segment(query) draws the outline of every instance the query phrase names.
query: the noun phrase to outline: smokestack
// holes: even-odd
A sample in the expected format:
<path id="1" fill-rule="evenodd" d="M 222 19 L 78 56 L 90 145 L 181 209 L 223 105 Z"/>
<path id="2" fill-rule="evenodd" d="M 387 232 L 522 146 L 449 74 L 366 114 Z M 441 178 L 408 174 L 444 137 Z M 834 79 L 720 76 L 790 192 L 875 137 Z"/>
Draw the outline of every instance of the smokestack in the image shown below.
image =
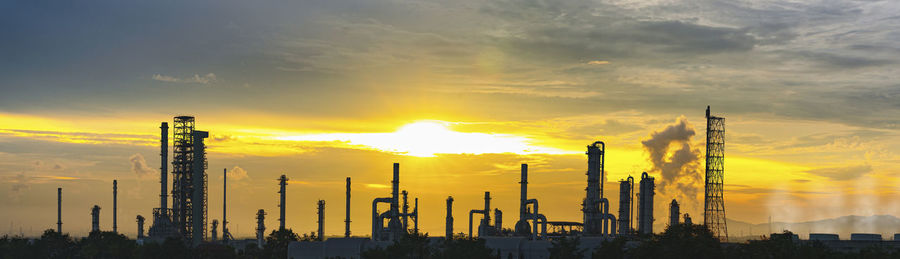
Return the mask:
<path id="1" fill-rule="evenodd" d="M 117 180 L 114 180 L 113 183 L 113 232 L 118 234 L 117 229 Z"/>
<path id="2" fill-rule="evenodd" d="M 392 192 L 392 200 L 390 208 L 392 215 L 392 220 L 396 218 L 399 213 L 399 163 L 393 163 L 393 169 Z"/>
<path id="3" fill-rule="evenodd" d="M 137 238 L 140 239 L 144 238 L 144 223 L 145 219 L 143 216 L 139 215 L 138 214 L 136 218 L 137 222 L 137 226 L 138 228 Z"/>
<path id="4" fill-rule="evenodd" d="M 521 170 L 520 193 L 520 204 L 519 217 L 519 221 L 525 221 L 527 214 L 526 207 L 527 195 L 528 173 L 528 164 L 521 164 Z"/>
<path id="5" fill-rule="evenodd" d="M 346 181 L 346 198 L 345 219 L 345 235 L 344 233 L 345 238 L 349 238 L 351 234 L 350 229 L 350 209 L 351 187 L 351 178 L 347 176 Z"/>
<path id="6" fill-rule="evenodd" d="M 279 179 L 280 191 L 279 190 L 280 196 L 280 216 L 279 221 L 280 223 L 279 230 L 284 230 L 285 228 L 285 219 L 286 191 L 286 187 L 288 179 L 287 180 L 286 175 L 282 175 Z"/>
<path id="7" fill-rule="evenodd" d="M 449 240 L 453 238 L 453 222 L 454 220 L 452 214 L 452 205 L 454 200 L 452 196 L 448 196 L 447 200 L 446 201 L 446 209 L 447 213 L 446 217 L 445 236 L 445 238 Z"/>
<path id="8" fill-rule="evenodd" d="M 57 232 L 61 234 L 62 233 L 61 228 L 62 223 L 61 220 L 61 216 L 62 196 L 62 188 L 58 188 L 58 217 L 57 228 Z"/>
<path id="9" fill-rule="evenodd" d="M 223 168 L 223 206 L 222 229 L 222 240 L 224 241 L 228 241 L 227 239 L 228 234 L 227 227 L 227 168 Z"/>
<path id="10" fill-rule="evenodd" d="M 325 201 L 320 199 L 317 203 L 318 223 L 317 241 L 323 241 L 324 239 L 324 217 Z"/>
<path id="11" fill-rule="evenodd" d="M 160 145 L 161 149 L 160 154 L 161 159 L 160 176 L 161 189 L 160 198 L 160 205 L 161 211 L 166 211 L 167 207 L 167 186 L 167 182 L 168 143 L 168 126 L 167 122 L 162 122 L 160 127 L 161 131 Z"/>
<path id="12" fill-rule="evenodd" d="M 101 209 L 98 205 L 94 205 L 91 210 L 92 224 L 91 232 L 96 232 L 100 231 L 99 221 L 100 213 L 100 209 Z"/>
<path id="13" fill-rule="evenodd" d="M 413 232 L 416 234 L 418 234 L 418 229 L 419 231 L 418 224 L 418 218 L 419 220 L 418 211 L 418 198 L 415 198 L 414 203 L 415 201 L 415 206 L 413 214 L 414 216 L 413 221 L 414 219 L 414 225 Z"/>
<path id="14" fill-rule="evenodd" d="M 262 249 L 265 241 L 264 238 L 265 229 L 265 222 L 264 224 L 266 212 L 262 209 L 259 209 L 257 213 L 257 225 L 258 223 L 257 231 L 256 235 L 257 239 L 258 248 Z"/>

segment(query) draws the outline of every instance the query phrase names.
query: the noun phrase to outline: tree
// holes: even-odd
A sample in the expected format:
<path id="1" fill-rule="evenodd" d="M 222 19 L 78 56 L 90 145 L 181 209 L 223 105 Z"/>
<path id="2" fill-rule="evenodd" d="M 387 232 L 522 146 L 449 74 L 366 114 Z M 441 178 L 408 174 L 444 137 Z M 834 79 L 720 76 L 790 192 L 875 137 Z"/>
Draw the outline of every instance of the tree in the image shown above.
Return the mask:
<path id="1" fill-rule="evenodd" d="M 553 259 L 576 258 L 583 258 L 585 252 L 583 249 L 579 249 L 580 241 L 579 237 L 570 238 L 566 237 L 562 237 L 552 240 L 552 246 L 548 249 L 550 253 L 549 258 Z"/>
<path id="2" fill-rule="evenodd" d="M 266 237 L 266 242 L 263 248 L 260 258 L 287 258 L 287 251 L 289 243 L 300 240 L 299 236 L 290 229 L 283 229 L 281 230 L 273 230 L 270 235 Z"/>
<path id="3" fill-rule="evenodd" d="M 114 232 L 102 231 L 95 231 L 90 233 L 88 237 L 82 239 L 80 245 L 79 256 L 86 258 L 131 258 L 136 250 L 136 243 L 123 235 Z"/>
<path id="4" fill-rule="evenodd" d="M 624 237 L 620 236 L 612 240 L 606 240 L 602 241 L 600 246 L 596 248 L 592 255 L 592 258 L 614 258 L 618 259 L 625 258 L 626 251 L 625 250 L 625 245 L 627 241 Z"/>
<path id="5" fill-rule="evenodd" d="M 652 235 L 636 249 L 629 250 L 628 256 L 636 258 L 722 258 L 723 254 L 720 243 L 709 229 L 705 225 L 683 224 L 679 224 L 668 227 L 666 231 L 659 235 Z"/>
<path id="6" fill-rule="evenodd" d="M 42 258 L 73 258 L 77 253 L 78 249 L 76 242 L 67 234 L 62 234 L 52 229 L 45 230 L 40 239 L 34 241 L 33 245 L 37 257 Z"/>
<path id="7" fill-rule="evenodd" d="M 458 258 L 475 259 L 486 259 L 495 258 L 493 254 L 493 250 L 487 247 L 484 239 L 474 238 L 468 238 L 464 236 L 461 236 L 456 238 L 447 240 L 445 239 L 438 251 L 436 251 L 435 258 L 448 259 Z"/>
<path id="8" fill-rule="evenodd" d="M 430 246 L 429 243 L 427 234 L 423 234 L 411 233 L 394 241 L 392 244 L 385 248 L 378 247 L 364 251 L 361 255 L 362 258 L 378 259 L 385 258 L 395 258 L 399 259 L 408 258 L 414 258 L 418 259 L 433 258 L 437 250 Z"/>

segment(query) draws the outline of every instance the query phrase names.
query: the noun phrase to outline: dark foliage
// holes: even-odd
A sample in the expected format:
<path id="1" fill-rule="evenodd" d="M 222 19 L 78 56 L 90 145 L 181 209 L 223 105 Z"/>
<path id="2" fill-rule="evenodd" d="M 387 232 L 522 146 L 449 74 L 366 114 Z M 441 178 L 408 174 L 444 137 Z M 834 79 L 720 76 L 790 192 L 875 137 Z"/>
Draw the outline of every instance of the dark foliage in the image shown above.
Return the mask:
<path id="1" fill-rule="evenodd" d="M 570 238 L 563 237 L 552 240 L 552 246 L 548 249 L 550 253 L 549 258 L 554 259 L 579 258 L 583 258 L 585 253 L 584 249 L 577 249 L 580 244 L 580 240 L 578 237 Z"/>

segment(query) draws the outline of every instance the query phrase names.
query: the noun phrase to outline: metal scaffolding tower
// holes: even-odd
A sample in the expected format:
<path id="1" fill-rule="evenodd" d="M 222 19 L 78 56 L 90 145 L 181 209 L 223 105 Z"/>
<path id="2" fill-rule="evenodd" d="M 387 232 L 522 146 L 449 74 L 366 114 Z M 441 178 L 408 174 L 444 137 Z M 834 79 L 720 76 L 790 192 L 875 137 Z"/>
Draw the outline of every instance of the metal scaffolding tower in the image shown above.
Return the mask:
<path id="1" fill-rule="evenodd" d="M 173 164 L 172 216 L 173 222 L 179 231 L 186 240 L 193 240 L 195 245 L 206 238 L 206 220 L 207 176 L 205 171 L 207 167 L 205 156 L 205 146 L 202 139 L 208 137 L 208 132 L 194 130 L 194 116 L 177 116 L 174 122 L 174 131 Z"/>
<path id="2" fill-rule="evenodd" d="M 706 149 L 705 199 L 704 202 L 704 223 L 714 234 L 721 241 L 726 242 L 728 238 L 725 212 L 724 197 L 724 151 L 725 139 L 724 118 L 712 116 L 708 105 L 706 112 L 707 124 Z"/>

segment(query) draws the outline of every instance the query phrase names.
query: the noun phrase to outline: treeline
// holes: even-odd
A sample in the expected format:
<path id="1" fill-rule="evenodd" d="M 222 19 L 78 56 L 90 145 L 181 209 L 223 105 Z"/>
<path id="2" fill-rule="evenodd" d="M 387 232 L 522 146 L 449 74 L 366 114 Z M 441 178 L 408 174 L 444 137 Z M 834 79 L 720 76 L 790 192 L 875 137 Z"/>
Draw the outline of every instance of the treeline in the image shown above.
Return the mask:
<path id="1" fill-rule="evenodd" d="M 299 236 L 288 229 L 281 231 L 273 231 L 266 239 L 266 243 L 262 249 L 258 248 L 256 244 L 249 244 L 240 251 L 233 247 L 220 244 L 210 243 L 203 244 L 197 247 L 191 247 L 181 240 L 171 239 L 161 243 L 147 242 L 139 246 L 136 241 L 129 239 L 123 235 L 112 232 L 91 232 L 88 237 L 77 239 L 48 228 L 39 239 L 4 236 L 0 239 L 0 259 L 39 258 L 96 258 L 100 259 L 111 258 L 153 258 L 176 259 L 201 258 L 245 259 L 262 259 L 275 258 L 282 259 L 287 257 L 287 245 L 293 241 L 310 241 L 315 240 L 314 234 Z"/>

